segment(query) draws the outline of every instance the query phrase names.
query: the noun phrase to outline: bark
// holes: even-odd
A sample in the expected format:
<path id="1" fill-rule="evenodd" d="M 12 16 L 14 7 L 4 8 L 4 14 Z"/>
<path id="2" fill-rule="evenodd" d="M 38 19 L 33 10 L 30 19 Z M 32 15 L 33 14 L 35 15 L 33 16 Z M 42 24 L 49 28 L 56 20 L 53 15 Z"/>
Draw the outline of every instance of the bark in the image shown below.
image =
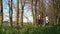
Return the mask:
<path id="1" fill-rule="evenodd" d="M 34 19 L 35 20 L 34 23 L 35 25 L 37 22 L 37 0 L 35 0 L 35 8 Z"/>
<path id="2" fill-rule="evenodd" d="M 53 21 L 57 24 L 59 24 L 59 21 L 58 23 L 60 15 L 59 16 L 60 12 L 59 8 L 60 9 L 59 7 L 60 3 L 59 4 L 60 0 L 53 0 L 53 2 L 54 14 L 55 21 Z"/>
<path id="3" fill-rule="evenodd" d="M 33 0 L 30 0 L 31 5 L 31 9 L 33 18 L 33 20 L 32 24 L 34 24 L 34 16 L 33 5 Z"/>
<path id="4" fill-rule="evenodd" d="M 0 25 L 4 24 L 3 23 L 3 5 L 2 0 L 0 0 Z"/>
<path id="5" fill-rule="evenodd" d="M 9 7 L 9 15 L 10 25 L 13 26 L 12 21 L 12 13 L 13 15 L 12 3 L 13 1 L 12 0 L 8 0 L 9 4 L 8 3 Z"/>
<path id="6" fill-rule="evenodd" d="M 20 22 L 20 27 L 24 26 L 23 25 L 23 15 L 24 11 L 25 1 L 27 0 L 20 0 L 21 6 L 21 11 Z"/>
<path id="7" fill-rule="evenodd" d="M 17 0 L 16 5 L 16 24 L 18 28 L 19 25 L 19 0 Z"/>

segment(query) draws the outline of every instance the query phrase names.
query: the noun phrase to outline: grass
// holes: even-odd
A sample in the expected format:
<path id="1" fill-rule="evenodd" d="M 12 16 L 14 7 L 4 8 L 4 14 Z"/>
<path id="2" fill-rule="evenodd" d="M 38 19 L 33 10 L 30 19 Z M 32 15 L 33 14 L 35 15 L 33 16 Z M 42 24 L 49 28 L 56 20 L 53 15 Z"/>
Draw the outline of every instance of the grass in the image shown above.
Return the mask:
<path id="1" fill-rule="evenodd" d="M 50 26 L 39 27 L 32 25 L 24 25 L 23 27 L 18 29 L 18 28 L 7 26 L 0 26 L 0 34 L 60 34 L 60 26 L 56 25 L 57 26 L 52 26 L 48 27 Z"/>

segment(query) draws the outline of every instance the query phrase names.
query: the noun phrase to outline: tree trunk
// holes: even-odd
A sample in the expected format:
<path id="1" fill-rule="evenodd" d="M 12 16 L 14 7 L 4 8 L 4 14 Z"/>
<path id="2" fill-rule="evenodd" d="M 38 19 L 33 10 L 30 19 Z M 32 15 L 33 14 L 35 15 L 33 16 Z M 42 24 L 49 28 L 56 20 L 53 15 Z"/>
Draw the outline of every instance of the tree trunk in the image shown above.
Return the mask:
<path id="1" fill-rule="evenodd" d="M 4 24 L 3 23 L 3 5 L 2 0 L 0 0 L 0 25 Z"/>
<path id="2" fill-rule="evenodd" d="M 20 23 L 21 28 L 23 25 L 23 14 L 24 8 L 25 7 L 21 6 L 21 12 Z"/>
<path id="3" fill-rule="evenodd" d="M 33 0 L 30 0 L 31 5 L 31 9 L 33 18 L 33 20 L 32 24 L 34 24 L 34 16 L 33 5 Z"/>
<path id="4" fill-rule="evenodd" d="M 12 21 L 12 16 L 13 12 L 12 5 L 12 0 L 9 0 L 9 13 L 10 25 L 13 26 Z"/>
<path id="5" fill-rule="evenodd" d="M 35 9 L 34 14 L 34 23 L 36 26 L 37 20 L 37 0 L 35 0 L 34 11 Z"/>
<path id="6" fill-rule="evenodd" d="M 21 6 L 21 11 L 20 22 L 20 27 L 24 26 L 23 25 L 23 15 L 24 11 L 25 1 L 27 0 L 20 0 Z"/>
<path id="7" fill-rule="evenodd" d="M 16 24 L 18 28 L 19 25 L 19 0 L 17 0 L 16 7 Z"/>
<path id="8" fill-rule="evenodd" d="M 31 10 L 32 12 L 33 20 L 32 24 L 35 25 L 36 25 L 37 21 L 37 0 L 35 0 L 35 4 L 33 1 L 33 0 L 30 1 L 31 5 Z M 34 5 L 34 10 L 33 8 Z"/>
<path id="9" fill-rule="evenodd" d="M 59 10 L 60 6 L 59 8 L 60 2 L 60 0 L 53 0 L 53 6 L 54 10 L 55 22 L 57 24 L 59 24 L 58 22 L 59 20 L 59 18 L 60 14 L 59 16 L 60 12 L 60 8 Z"/>

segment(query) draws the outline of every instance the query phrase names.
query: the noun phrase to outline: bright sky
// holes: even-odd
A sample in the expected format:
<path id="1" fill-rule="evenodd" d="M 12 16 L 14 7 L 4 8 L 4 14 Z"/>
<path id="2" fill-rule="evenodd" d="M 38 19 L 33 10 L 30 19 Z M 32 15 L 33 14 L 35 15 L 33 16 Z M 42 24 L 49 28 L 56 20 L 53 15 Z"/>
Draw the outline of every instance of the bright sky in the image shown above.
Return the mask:
<path id="1" fill-rule="evenodd" d="M 8 15 L 9 16 L 8 12 L 9 14 L 9 9 L 7 0 L 3 0 L 3 13 L 4 13 L 3 17 L 4 15 L 3 19 L 4 17 L 3 21 L 8 21 L 9 19 Z M 29 12 L 27 7 L 29 7 L 29 4 L 28 6 L 26 5 L 25 4 L 25 8 L 27 8 L 27 9 L 24 10 L 24 15 L 28 16 L 29 21 L 28 19 L 29 22 L 32 21 L 32 16 L 30 16 L 31 14 L 30 9 Z M 15 20 L 15 9 L 13 9 L 13 20 Z M 24 16 L 23 19 L 24 17 L 23 21 L 26 22 L 27 22 L 27 20 Z M 13 0 L 13 3 L 16 4 L 16 0 Z"/>

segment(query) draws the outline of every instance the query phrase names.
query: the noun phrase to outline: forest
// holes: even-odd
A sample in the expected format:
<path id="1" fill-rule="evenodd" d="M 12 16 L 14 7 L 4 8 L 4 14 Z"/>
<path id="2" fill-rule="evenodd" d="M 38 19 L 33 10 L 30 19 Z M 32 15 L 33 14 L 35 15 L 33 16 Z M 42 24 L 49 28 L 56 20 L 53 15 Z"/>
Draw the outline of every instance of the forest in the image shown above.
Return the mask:
<path id="1" fill-rule="evenodd" d="M 60 34 L 60 0 L 0 0 L 0 34 Z M 38 22 L 37 16 L 38 16 L 41 15 L 42 17 L 42 22 L 41 23 L 43 24 L 38 24 L 36 23 L 40 23 L 40 21 Z M 49 22 L 46 26 L 46 19 L 45 18 L 47 14 L 49 18 Z"/>

